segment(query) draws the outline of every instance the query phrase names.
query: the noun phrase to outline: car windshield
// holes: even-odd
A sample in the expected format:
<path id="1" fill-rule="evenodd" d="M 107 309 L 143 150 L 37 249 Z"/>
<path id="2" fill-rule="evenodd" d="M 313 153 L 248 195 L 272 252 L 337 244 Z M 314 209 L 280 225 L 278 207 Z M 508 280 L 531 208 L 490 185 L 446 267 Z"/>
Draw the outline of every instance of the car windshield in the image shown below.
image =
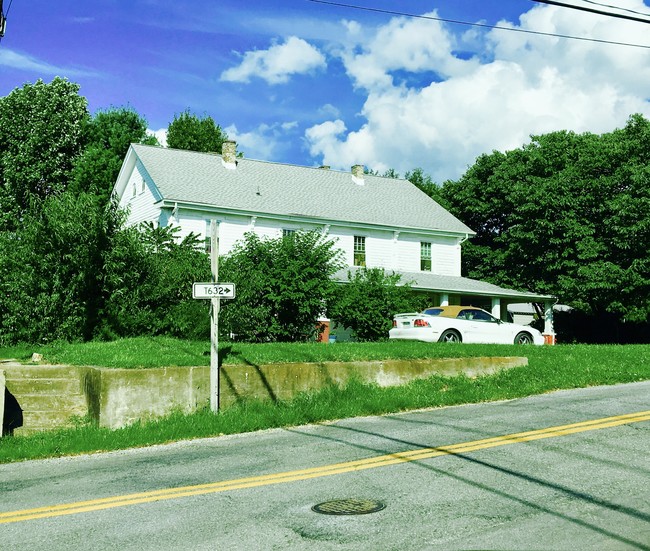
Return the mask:
<path id="1" fill-rule="evenodd" d="M 467 310 L 461 310 L 457 316 L 458 319 L 463 319 L 477 321 L 493 322 L 497 322 L 496 318 L 486 312 L 482 310 L 469 309 Z"/>
<path id="2" fill-rule="evenodd" d="M 423 313 L 425 314 L 432 315 L 436 316 L 441 314 L 444 311 L 440 308 L 426 308 Z"/>

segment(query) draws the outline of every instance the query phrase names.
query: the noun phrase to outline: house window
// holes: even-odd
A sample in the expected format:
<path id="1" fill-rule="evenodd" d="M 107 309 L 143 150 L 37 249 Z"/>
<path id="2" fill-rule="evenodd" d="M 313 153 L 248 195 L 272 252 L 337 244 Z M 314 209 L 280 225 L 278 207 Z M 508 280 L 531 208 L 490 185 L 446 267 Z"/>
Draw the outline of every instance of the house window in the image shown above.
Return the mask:
<path id="1" fill-rule="evenodd" d="M 432 252 L 431 243 L 427 242 L 421 242 L 420 257 L 420 271 L 431 271 L 432 267 Z"/>
<path id="2" fill-rule="evenodd" d="M 132 187 L 132 197 L 135 197 L 137 193 L 137 189 L 136 184 L 137 183 L 133 182 Z"/>
<path id="3" fill-rule="evenodd" d="M 146 188 L 146 185 L 145 180 L 146 179 L 142 178 L 141 189 L 141 193 L 144 193 Z"/>
<path id="4" fill-rule="evenodd" d="M 353 262 L 353 266 L 359 266 L 366 267 L 366 251 L 365 236 L 354 236 Z"/>
<path id="5" fill-rule="evenodd" d="M 293 236 L 296 232 L 296 230 L 294 229 L 282 229 L 282 237 L 284 238 Z"/>

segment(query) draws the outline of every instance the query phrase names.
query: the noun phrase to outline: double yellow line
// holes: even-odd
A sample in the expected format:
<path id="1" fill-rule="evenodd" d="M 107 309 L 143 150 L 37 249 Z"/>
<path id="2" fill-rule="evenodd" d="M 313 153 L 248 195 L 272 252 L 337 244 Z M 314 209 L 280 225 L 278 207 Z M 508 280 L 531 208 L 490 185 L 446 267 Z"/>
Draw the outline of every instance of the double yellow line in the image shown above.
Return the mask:
<path id="1" fill-rule="evenodd" d="M 518 433 L 434 448 L 424 448 L 313 468 L 197 485 L 151 491 L 23 510 L 0 513 L 0 524 L 4 524 L 37 519 L 68 515 L 165 500 L 292 482 L 416 461 L 447 455 L 464 453 L 506 445 L 562 436 L 650 420 L 650 410 L 640 412 L 598 419 L 577 423 Z"/>

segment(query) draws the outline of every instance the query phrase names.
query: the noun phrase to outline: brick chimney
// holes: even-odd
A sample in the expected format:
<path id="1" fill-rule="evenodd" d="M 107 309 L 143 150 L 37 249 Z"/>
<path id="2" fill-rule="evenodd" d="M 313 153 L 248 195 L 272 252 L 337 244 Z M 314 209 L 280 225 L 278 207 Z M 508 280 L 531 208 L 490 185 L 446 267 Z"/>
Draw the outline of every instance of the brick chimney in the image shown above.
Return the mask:
<path id="1" fill-rule="evenodd" d="M 229 169 L 236 169 L 236 142 L 229 140 L 223 142 L 222 147 L 222 161 L 224 166 Z"/>
<path id="2" fill-rule="evenodd" d="M 356 164 L 351 167 L 352 174 L 352 178 L 353 182 L 359 185 L 364 185 L 364 166 Z"/>

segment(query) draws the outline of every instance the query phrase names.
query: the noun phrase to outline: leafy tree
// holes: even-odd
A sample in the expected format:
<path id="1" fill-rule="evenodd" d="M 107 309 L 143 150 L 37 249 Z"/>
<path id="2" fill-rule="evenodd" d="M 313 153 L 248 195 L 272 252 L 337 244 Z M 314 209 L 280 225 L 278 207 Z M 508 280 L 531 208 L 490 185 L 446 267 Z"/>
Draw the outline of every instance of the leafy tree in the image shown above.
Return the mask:
<path id="1" fill-rule="evenodd" d="M 150 223 L 135 227 L 129 227 L 116 232 L 104 258 L 105 266 L 103 287 L 105 300 L 101 326 L 96 330 L 103 339 L 118 336 L 156 335 L 164 334 L 185 338 L 207 338 L 209 334 L 209 312 L 207 303 L 192 299 L 192 282 L 210 279 L 209 259 L 203 249 L 203 243 L 193 233 L 179 241 L 177 235 L 179 228 L 175 227 L 156 228 Z"/>
<path id="2" fill-rule="evenodd" d="M 317 318 L 325 312 L 335 293 L 337 284 L 330 277 L 342 266 L 339 252 L 332 241 L 327 240 L 318 232 L 298 232 L 285 237 L 263 240 L 253 233 L 249 233 L 220 264 L 219 279 L 235 283 L 237 287 L 237 299 L 224 303 L 220 323 L 220 328 L 225 337 L 233 332 L 239 338 L 254 342 L 280 341 L 285 342 L 309 340 L 315 336 Z"/>
<path id="3" fill-rule="evenodd" d="M 440 191 L 440 187 L 434 182 L 430 176 L 424 173 L 423 169 L 418 167 L 412 171 L 408 171 L 405 175 L 405 179 L 409 181 L 441 205 L 446 207 L 445 200 Z"/>
<path id="4" fill-rule="evenodd" d="M 558 132 L 533 137 L 531 143 L 518 150 L 481 156 L 459 181 L 445 183 L 441 191 L 452 212 L 476 232 L 477 236 L 465 245 L 463 256 L 463 269 L 467 275 L 503 285 L 557 295 L 560 301 L 586 313 L 598 316 L 612 314 L 629 321 L 647 321 L 650 317 L 650 254 L 647 247 L 650 237 L 650 123 L 639 115 L 631 116 L 625 128 L 601 135 Z"/>
<path id="5" fill-rule="evenodd" d="M 82 132 L 88 117 L 86 100 L 78 94 L 79 86 L 57 76 L 49 85 L 41 80 L 14 90 L 7 96 L 0 99 L 0 201 L 1 209 L 0 227 L 14 228 L 34 200 L 45 199 L 66 189 L 72 168 L 83 147 Z"/>
<path id="6" fill-rule="evenodd" d="M 124 216 L 110 200 L 110 194 L 130 142 L 151 143 L 152 138 L 146 136 L 146 121 L 131 109 L 123 108 L 100 111 L 90 120 L 86 108 L 86 100 L 78 95 L 79 86 L 57 78 L 48 85 L 41 81 L 16 90 L 0 101 L 0 239 L 0 343 L 90 339 L 98 335 L 104 337 L 146 334 L 168 334 L 193 338 L 207 336 L 209 329 L 207 304 L 191 299 L 191 282 L 209 277 L 209 262 L 198 240 L 192 235 L 177 243 L 172 228 L 123 228 Z"/>
<path id="7" fill-rule="evenodd" d="M 70 188 L 76 192 L 91 192 L 100 198 L 99 205 L 103 207 L 108 204 L 109 198 L 130 143 L 144 143 L 154 145 L 158 144 L 156 138 L 147 134 L 147 121 L 131 108 L 120 107 L 98 112 L 85 123 L 83 137 L 85 148 L 83 152 L 76 160 Z"/>
<path id="8" fill-rule="evenodd" d="M 209 116 L 205 116 L 201 119 L 187 110 L 175 117 L 173 121 L 169 124 L 167 135 L 167 147 L 202 152 L 222 152 L 222 143 L 228 139 L 227 135 L 215 121 Z"/>
<path id="9" fill-rule="evenodd" d="M 30 342 L 42 342 L 60 339 L 77 340 L 90 338 L 101 303 L 101 262 L 98 256 L 103 249 L 107 223 L 105 216 L 99 215 L 95 205 L 97 199 L 89 194 L 74 195 L 68 191 L 45 199 L 39 207 L 24 214 L 21 227 L 14 231 L 0 232 L 0 341 L 11 344 L 21 341 Z"/>
<path id="10" fill-rule="evenodd" d="M 328 312 L 333 321 L 352 331 L 357 339 L 364 341 L 375 341 L 387 339 L 389 330 L 392 326 L 392 318 L 396 313 L 408 311 L 419 310 L 420 301 L 412 292 L 408 284 L 400 285 L 401 275 L 393 273 L 387 274 L 382 268 L 364 268 L 348 274 L 349 283 L 341 286 L 337 294 L 337 298 Z"/>

